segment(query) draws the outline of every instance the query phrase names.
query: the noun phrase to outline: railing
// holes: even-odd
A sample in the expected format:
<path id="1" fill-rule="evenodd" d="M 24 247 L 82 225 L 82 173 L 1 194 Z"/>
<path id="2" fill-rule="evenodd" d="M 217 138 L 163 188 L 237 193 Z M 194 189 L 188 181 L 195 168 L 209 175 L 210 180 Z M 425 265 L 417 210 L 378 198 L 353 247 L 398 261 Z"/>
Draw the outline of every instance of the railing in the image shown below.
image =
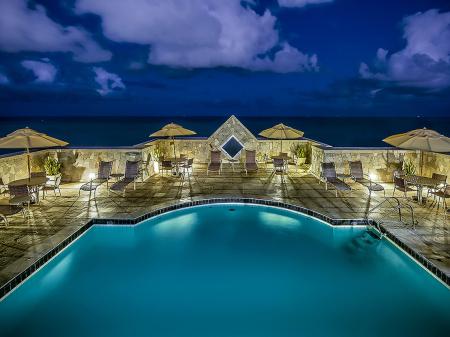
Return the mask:
<path id="1" fill-rule="evenodd" d="M 387 210 L 396 211 L 399 217 L 399 222 L 404 223 L 403 219 L 402 210 L 407 209 L 411 216 L 411 223 L 413 230 L 415 230 L 415 226 L 417 222 L 416 222 L 414 214 L 414 210 L 412 206 L 406 203 L 402 203 L 397 197 L 385 197 L 383 201 L 380 202 L 369 210 L 366 215 L 366 220 L 369 226 L 376 224 L 377 229 L 382 237 L 382 232 L 379 223 L 376 221 L 370 222 L 369 218 L 370 214 L 379 209 L 383 206 L 388 205 L 388 207 L 382 208 Z"/>

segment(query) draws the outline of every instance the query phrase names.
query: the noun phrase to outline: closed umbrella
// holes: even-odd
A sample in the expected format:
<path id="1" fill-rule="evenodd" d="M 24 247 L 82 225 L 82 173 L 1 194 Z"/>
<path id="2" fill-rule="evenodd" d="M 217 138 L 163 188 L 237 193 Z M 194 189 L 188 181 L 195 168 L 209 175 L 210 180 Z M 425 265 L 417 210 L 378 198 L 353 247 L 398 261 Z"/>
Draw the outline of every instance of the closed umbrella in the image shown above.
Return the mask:
<path id="1" fill-rule="evenodd" d="M 260 136 L 271 139 L 277 139 L 281 141 L 281 153 L 282 151 L 282 141 L 285 139 L 297 139 L 303 137 L 304 133 L 303 131 L 297 130 L 281 123 L 280 123 L 268 129 L 264 130 L 259 133 Z"/>
<path id="2" fill-rule="evenodd" d="M 65 146 L 69 144 L 64 141 L 54 138 L 26 127 L 27 128 L 19 129 L 7 135 L 6 137 L 0 138 L 0 148 L 11 149 L 25 149 L 27 153 L 27 157 L 28 175 L 30 177 L 31 170 L 30 161 L 30 154 L 29 150 L 33 148 L 41 148 L 56 147 Z"/>
<path id="3" fill-rule="evenodd" d="M 450 138 L 440 134 L 435 131 L 424 128 L 410 131 L 405 133 L 397 134 L 388 137 L 382 140 L 391 145 L 404 149 L 419 150 L 420 152 L 420 174 L 422 174 L 423 151 L 436 152 L 450 152 Z"/>
<path id="4" fill-rule="evenodd" d="M 174 157 L 176 160 L 176 151 L 175 146 L 174 137 L 181 136 L 185 136 L 194 135 L 197 133 L 195 132 L 187 129 L 177 124 L 171 123 L 166 125 L 161 129 L 151 134 L 150 137 L 168 137 L 172 140 L 174 149 Z"/>

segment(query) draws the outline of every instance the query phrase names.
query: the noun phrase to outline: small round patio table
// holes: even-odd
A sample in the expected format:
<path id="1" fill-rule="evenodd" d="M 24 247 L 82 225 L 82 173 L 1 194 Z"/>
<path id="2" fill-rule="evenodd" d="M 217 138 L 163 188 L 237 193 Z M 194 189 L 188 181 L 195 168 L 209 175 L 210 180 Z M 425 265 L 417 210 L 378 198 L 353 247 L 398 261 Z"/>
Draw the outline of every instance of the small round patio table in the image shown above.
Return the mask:
<path id="1" fill-rule="evenodd" d="M 239 161 L 238 159 L 227 159 L 227 162 L 231 165 L 233 173 L 235 172 L 235 164 L 240 162 Z"/>
<path id="2" fill-rule="evenodd" d="M 39 187 L 44 185 L 48 181 L 47 177 L 41 176 L 43 177 L 34 177 L 15 180 L 8 183 L 8 185 L 13 186 L 20 186 L 24 185 L 28 186 L 32 193 L 35 197 L 36 203 L 39 203 Z"/>

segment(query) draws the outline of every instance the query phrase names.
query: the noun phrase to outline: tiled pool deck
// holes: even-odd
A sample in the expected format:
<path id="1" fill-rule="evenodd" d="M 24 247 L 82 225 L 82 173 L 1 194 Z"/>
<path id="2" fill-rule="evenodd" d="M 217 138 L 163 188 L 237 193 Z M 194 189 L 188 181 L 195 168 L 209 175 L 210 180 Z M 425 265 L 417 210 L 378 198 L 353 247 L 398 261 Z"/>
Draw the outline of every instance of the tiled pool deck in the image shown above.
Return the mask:
<path id="1" fill-rule="evenodd" d="M 52 193 L 38 205 L 31 206 L 31 219 L 27 222 L 19 215 L 11 217 L 9 227 L 0 224 L 0 286 L 4 284 L 27 268 L 49 251 L 78 230 L 92 218 L 112 218 L 125 219 L 134 218 L 164 206 L 207 198 L 240 197 L 273 200 L 307 208 L 335 219 L 359 219 L 364 218 L 368 209 L 383 200 L 382 193 L 373 193 L 369 207 L 367 190 L 358 184 L 351 184 L 353 191 L 337 198 L 333 189 L 326 191 L 316 178 L 305 172 L 291 172 L 283 178 L 278 175 L 273 175 L 270 168 L 262 169 L 256 174 L 247 175 L 226 168 L 221 176 L 213 174 L 206 176 L 206 166 L 197 165 L 192 176 L 184 180 L 170 176 L 154 176 L 143 182 L 138 182 L 134 191 L 131 184 L 124 197 L 111 193 L 108 197 L 106 187 L 99 188 L 96 200 L 88 201 L 88 193 L 85 192 L 78 198 L 78 189 L 81 183 L 62 184 L 62 197 L 54 197 Z M 425 258 L 444 273 L 443 277 L 448 279 L 450 275 L 450 248 L 449 217 L 445 217 L 442 210 L 419 205 L 411 201 L 418 223 L 414 231 L 410 224 L 399 223 L 397 213 L 384 207 L 370 217 L 376 220 L 384 219 L 383 225 L 397 240 Z M 392 185 L 385 184 L 386 196 L 392 196 Z M 404 211 L 405 221 L 410 222 L 409 214 Z M 7 203 L 7 199 L 3 199 L 0 203 Z"/>

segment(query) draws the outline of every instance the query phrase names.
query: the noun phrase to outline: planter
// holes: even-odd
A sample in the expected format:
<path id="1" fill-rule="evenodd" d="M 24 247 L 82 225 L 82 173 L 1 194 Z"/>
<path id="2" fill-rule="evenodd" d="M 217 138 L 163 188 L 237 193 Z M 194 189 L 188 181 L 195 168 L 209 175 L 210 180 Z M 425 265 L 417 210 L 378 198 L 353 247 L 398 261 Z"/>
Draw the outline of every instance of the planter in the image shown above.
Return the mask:
<path id="1" fill-rule="evenodd" d="M 297 165 L 300 166 L 305 164 L 306 160 L 306 158 L 297 158 Z"/>
<path id="2" fill-rule="evenodd" d="M 46 175 L 46 176 L 49 182 L 50 181 L 57 181 L 55 180 L 59 177 L 61 177 L 61 173 L 60 173 L 56 175 Z"/>

